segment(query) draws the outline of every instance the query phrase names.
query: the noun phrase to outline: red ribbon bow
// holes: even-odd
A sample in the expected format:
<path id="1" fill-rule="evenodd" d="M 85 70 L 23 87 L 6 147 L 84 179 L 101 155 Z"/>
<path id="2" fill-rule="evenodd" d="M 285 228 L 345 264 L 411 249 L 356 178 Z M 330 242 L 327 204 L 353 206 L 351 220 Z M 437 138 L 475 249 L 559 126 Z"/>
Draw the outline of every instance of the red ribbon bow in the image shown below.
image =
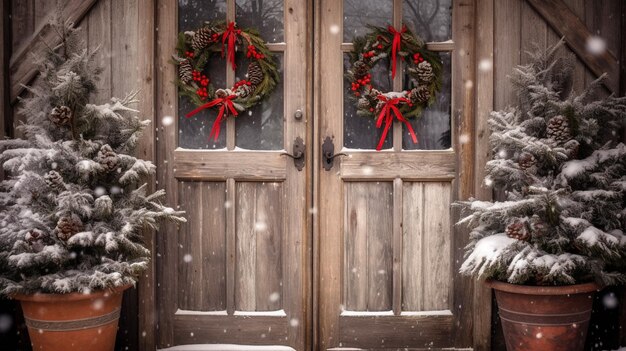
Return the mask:
<path id="1" fill-rule="evenodd" d="M 384 119 L 385 125 L 383 133 L 375 150 L 380 151 L 382 147 L 393 121 L 392 110 L 398 120 L 405 123 L 414 143 L 418 142 L 417 138 L 411 125 L 408 120 L 404 118 L 397 105 L 401 103 L 409 103 L 410 101 L 403 97 L 389 99 L 383 95 L 378 95 L 377 99 L 386 103 L 381 110 L 377 120 L 376 127 L 381 128 Z"/>
<path id="2" fill-rule="evenodd" d="M 407 30 L 405 25 L 403 25 L 401 30 L 397 31 L 393 26 L 388 26 L 388 31 L 394 36 L 392 44 L 392 79 L 395 78 L 396 66 L 396 56 L 398 51 L 400 51 L 401 43 L 401 38 L 402 34 L 406 32 Z"/>
<path id="3" fill-rule="evenodd" d="M 213 124 L 211 132 L 209 138 L 214 135 L 214 141 L 217 141 L 220 131 L 220 127 L 222 119 L 224 115 L 230 113 L 235 116 L 239 115 L 237 111 L 234 107 L 232 100 L 238 97 L 235 95 L 230 95 L 223 98 L 217 98 L 195 109 L 187 114 L 186 115 L 187 118 L 191 117 L 201 111 L 208 108 L 215 106 L 220 105 L 218 116 Z"/>
<path id="4" fill-rule="evenodd" d="M 241 29 L 235 29 L 235 22 L 230 22 L 227 27 L 223 34 L 222 39 L 223 46 L 222 47 L 222 58 L 224 55 L 224 46 L 226 45 L 226 41 L 228 41 L 227 55 L 227 59 L 231 64 L 232 69 L 235 70 L 236 66 L 235 61 L 235 47 L 237 36 L 241 33 Z"/>

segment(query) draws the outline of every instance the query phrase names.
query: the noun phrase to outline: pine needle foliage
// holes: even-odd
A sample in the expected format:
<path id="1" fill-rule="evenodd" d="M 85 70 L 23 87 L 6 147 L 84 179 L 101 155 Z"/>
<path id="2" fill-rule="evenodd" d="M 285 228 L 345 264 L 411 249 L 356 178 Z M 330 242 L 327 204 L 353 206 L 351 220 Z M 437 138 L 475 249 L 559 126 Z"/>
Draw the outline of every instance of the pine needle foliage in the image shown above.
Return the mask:
<path id="1" fill-rule="evenodd" d="M 41 75 L 36 85 L 28 88 L 30 97 L 22 99 L 20 112 L 26 121 L 17 128 L 23 139 L 0 140 L 0 161 L 5 172 L 5 179 L 0 185 L 0 294 L 5 296 L 17 293 L 59 293 L 84 292 L 135 283 L 140 273 L 146 269 L 151 254 L 142 240 L 144 229 L 157 229 L 159 221 L 165 219 L 184 223 L 183 213 L 163 205 L 158 200 L 164 196 L 163 190 L 150 194 L 144 181 L 155 172 L 155 165 L 132 155 L 144 129 L 149 125 L 149 121 L 140 119 L 133 107 L 137 102 L 135 93 L 99 105 L 92 102 L 102 70 L 96 63 L 96 52 L 87 51 L 72 23 L 56 18 L 51 25 L 63 42 L 37 61 Z"/>
<path id="2" fill-rule="evenodd" d="M 593 281 L 606 285 L 626 283 L 626 195 L 626 146 L 619 141 L 626 119 L 626 98 L 613 96 L 597 98 L 604 75 L 595 81 L 583 92 L 572 91 L 573 56 L 563 53 L 561 42 L 547 50 L 530 53 L 530 63 L 516 67 L 511 77 L 519 98 L 519 105 L 491 113 L 489 117 L 491 152 L 493 156 L 487 163 L 485 185 L 493 188 L 501 201 L 470 201 L 458 203 L 465 213 L 457 225 L 467 225 L 471 229 L 470 242 L 466 249 L 466 259 L 461 268 L 461 273 L 518 284 L 539 285 L 567 285 Z"/>

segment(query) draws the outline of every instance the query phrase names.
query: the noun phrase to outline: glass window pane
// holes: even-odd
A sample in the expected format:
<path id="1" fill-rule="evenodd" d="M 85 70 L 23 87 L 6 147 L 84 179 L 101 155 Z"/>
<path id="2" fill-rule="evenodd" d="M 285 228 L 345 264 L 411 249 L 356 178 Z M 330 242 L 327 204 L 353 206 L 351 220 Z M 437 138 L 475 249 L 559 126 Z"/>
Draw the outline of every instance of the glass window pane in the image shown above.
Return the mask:
<path id="1" fill-rule="evenodd" d="M 392 23 L 393 5 L 393 0 L 344 0 L 343 13 L 344 11 L 343 36 L 344 42 L 351 42 L 355 36 L 361 36 L 369 32 L 368 25 L 380 26 L 385 27 Z"/>
<path id="2" fill-rule="evenodd" d="M 282 0 L 236 0 L 236 19 L 237 25 L 241 28 L 253 27 L 257 29 L 265 40 L 271 43 L 284 41 L 284 6 Z"/>
<path id="3" fill-rule="evenodd" d="M 357 100 L 350 88 L 350 82 L 344 78 L 344 85 L 343 89 L 344 93 L 344 113 L 344 147 L 354 149 L 375 149 L 382 134 L 384 125 L 380 129 L 376 127 L 376 121 L 375 117 L 361 116 L 357 115 Z M 391 72 L 388 70 L 389 64 L 389 60 L 385 59 L 380 61 L 371 71 L 372 77 L 372 82 L 376 88 L 384 92 L 390 91 L 392 86 Z M 393 126 L 389 129 L 383 149 L 391 148 L 393 145 Z M 349 54 L 344 54 L 344 72 L 350 68 Z"/>
<path id="4" fill-rule="evenodd" d="M 415 33 L 426 41 L 445 41 L 451 39 L 451 0 L 405 0 L 403 3 L 403 22 Z"/>
<path id="5" fill-rule="evenodd" d="M 280 81 L 270 96 L 262 102 L 256 105 L 252 108 L 240 114 L 235 120 L 236 126 L 236 146 L 241 148 L 253 150 L 278 150 L 283 149 L 283 123 L 284 119 L 283 86 L 283 53 L 274 53 L 278 63 Z M 240 61 L 236 71 L 236 80 L 246 79 L 247 63 L 244 61 Z"/>
<path id="6" fill-rule="evenodd" d="M 204 110 L 189 119 L 184 116 L 197 107 L 187 98 L 180 96 L 178 104 L 179 147 L 193 149 L 218 149 L 226 147 L 226 126 L 225 121 L 222 122 L 220 134 L 218 140 L 209 139 L 210 132 L 219 110 L 214 108 Z M 226 19 L 226 0 L 179 0 L 179 31 L 194 30 L 202 26 L 205 20 Z M 207 75 L 216 89 L 226 87 L 226 62 L 217 55 L 210 59 L 203 73 Z"/>
<path id="7" fill-rule="evenodd" d="M 437 101 L 424 111 L 422 115 L 411 119 L 411 124 L 418 138 L 418 144 L 414 144 L 406 128 L 403 129 L 403 149 L 408 150 L 433 150 L 446 149 L 450 148 L 451 141 L 451 53 L 441 53 L 440 56 L 443 62 L 442 77 L 442 88 L 437 97 Z M 416 86 L 415 82 L 408 82 L 408 75 L 404 75 L 404 89 L 409 90 Z"/>
<path id="8" fill-rule="evenodd" d="M 227 7 L 226 0 L 179 0 L 178 16 L 179 22 L 178 20 L 179 31 L 193 30 L 203 25 L 205 21 L 218 20 L 225 20 Z"/>

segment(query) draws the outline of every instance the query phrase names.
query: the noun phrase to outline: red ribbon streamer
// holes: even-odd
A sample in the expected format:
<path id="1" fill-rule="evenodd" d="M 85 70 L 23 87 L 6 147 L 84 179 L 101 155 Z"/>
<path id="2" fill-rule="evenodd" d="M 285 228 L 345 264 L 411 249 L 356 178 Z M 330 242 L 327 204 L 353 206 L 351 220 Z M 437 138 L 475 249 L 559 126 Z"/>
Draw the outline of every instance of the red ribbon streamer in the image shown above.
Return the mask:
<path id="1" fill-rule="evenodd" d="M 237 36 L 241 33 L 241 29 L 235 29 L 235 22 L 230 22 L 227 27 L 223 34 L 222 41 L 223 46 L 222 47 L 222 58 L 224 55 L 224 47 L 228 40 L 227 55 L 227 59 L 231 64 L 232 69 L 235 70 L 236 66 L 235 61 L 235 47 Z"/>
<path id="2" fill-rule="evenodd" d="M 392 44 L 392 79 L 395 78 L 396 66 L 396 56 L 398 51 L 400 51 L 401 43 L 401 38 L 402 34 L 406 32 L 406 30 L 407 30 L 405 25 L 403 25 L 401 31 L 397 31 L 393 26 L 388 26 L 388 31 L 394 36 Z"/>
<path id="3" fill-rule="evenodd" d="M 237 111 L 234 107 L 232 100 L 238 97 L 235 95 L 230 95 L 224 98 L 217 98 L 197 108 L 185 115 L 187 118 L 191 117 L 199 112 L 203 110 L 211 107 L 220 105 L 218 116 L 213 124 L 211 132 L 209 138 L 214 135 L 214 141 L 217 141 L 220 131 L 220 127 L 222 119 L 224 115 L 230 113 L 235 116 L 239 115 Z"/>
<path id="4" fill-rule="evenodd" d="M 410 103 L 408 99 L 401 97 L 390 99 L 383 95 L 378 95 L 376 99 L 386 102 L 382 109 L 377 120 L 376 127 L 381 128 L 384 119 L 385 125 L 382 135 L 376 148 L 377 152 L 381 150 L 389 130 L 393 121 L 392 111 L 398 120 L 405 123 L 414 143 L 418 142 L 417 138 L 411 125 L 408 120 L 404 118 L 402 114 L 397 107 L 398 104 L 403 103 Z"/>

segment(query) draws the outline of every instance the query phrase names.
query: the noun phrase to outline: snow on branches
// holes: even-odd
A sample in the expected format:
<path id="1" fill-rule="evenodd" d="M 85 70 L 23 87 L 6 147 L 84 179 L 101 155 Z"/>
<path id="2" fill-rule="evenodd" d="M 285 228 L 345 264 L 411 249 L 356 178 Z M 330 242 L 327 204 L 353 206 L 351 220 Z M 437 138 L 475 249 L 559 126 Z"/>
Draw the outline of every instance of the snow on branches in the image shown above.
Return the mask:
<path id="1" fill-rule="evenodd" d="M 158 201 L 165 195 L 162 190 L 148 195 L 144 181 L 157 170 L 154 164 L 131 155 L 149 121 L 140 119 L 135 108 L 137 92 L 132 93 L 121 99 L 113 98 L 105 104 L 93 104 L 92 99 L 102 71 L 96 64 L 95 53 L 85 50 L 78 34 L 70 24 L 57 20 L 53 25 L 63 40 L 61 46 L 39 60 L 41 78 L 36 86 L 28 87 L 31 97 L 23 99 L 21 112 L 27 122 L 18 127 L 24 139 L 0 140 L 0 161 L 7 177 L 0 186 L 0 294 L 41 292 L 48 293 L 64 293 L 97 289 L 134 283 L 141 272 L 146 269 L 150 253 L 143 243 L 143 229 L 157 229 L 161 219 L 184 222 L 183 213 L 163 205 Z"/>
<path id="2" fill-rule="evenodd" d="M 626 123 L 626 98 L 612 96 L 594 100 L 594 92 L 600 87 L 601 77 L 583 92 L 572 92 L 572 57 L 561 53 L 562 42 L 544 52 L 531 53 L 531 63 L 516 68 L 511 78 L 518 93 L 519 105 L 491 113 L 489 119 L 492 159 L 486 163 L 486 185 L 493 187 L 498 202 L 473 200 L 457 203 L 465 213 L 457 224 L 470 227 L 470 239 L 461 273 L 504 281 L 516 284 L 561 285 L 573 284 L 595 280 L 603 284 L 626 283 L 626 160 L 626 145 L 619 142 L 618 132 Z"/>

